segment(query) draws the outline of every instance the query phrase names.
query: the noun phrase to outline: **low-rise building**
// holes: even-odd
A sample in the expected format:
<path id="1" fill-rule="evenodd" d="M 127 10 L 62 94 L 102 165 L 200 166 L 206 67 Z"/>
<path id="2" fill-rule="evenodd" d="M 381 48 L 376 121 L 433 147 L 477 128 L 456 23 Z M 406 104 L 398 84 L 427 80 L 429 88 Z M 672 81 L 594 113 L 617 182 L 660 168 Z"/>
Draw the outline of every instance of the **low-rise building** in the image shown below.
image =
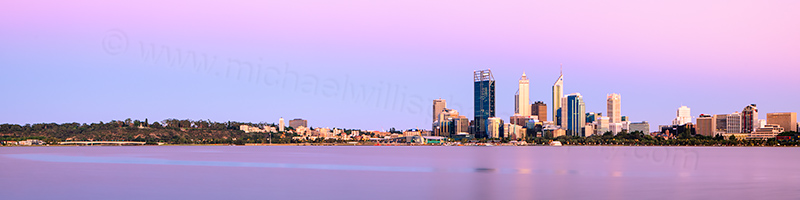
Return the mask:
<path id="1" fill-rule="evenodd" d="M 267 132 L 266 130 L 258 127 L 246 125 L 240 125 L 240 130 L 245 132 L 246 133 L 263 133 Z"/>
<path id="2" fill-rule="evenodd" d="M 629 128 L 629 132 L 637 132 L 645 133 L 645 134 L 650 132 L 650 126 L 648 122 L 646 121 L 641 121 L 643 122 L 630 123 Z"/>
<path id="3" fill-rule="evenodd" d="M 750 134 L 747 138 L 750 139 L 765 139 L 776 138 L 780 133 L 784 132 L 784 128 L 777 125 L 772 124 L 768 124 L 761 128 L 756 129 L 756 131 L 751 133 Z"/>
<path id="4" fill-rule="evenodd" d="M 526 134 L 524 129 L 523 126 L 518 125 L 509 123 L 505 123 L 507 124 L 504 124 L 504 133 L 503 138 L 508 138 L 513 140 L 524 139 Z"/>

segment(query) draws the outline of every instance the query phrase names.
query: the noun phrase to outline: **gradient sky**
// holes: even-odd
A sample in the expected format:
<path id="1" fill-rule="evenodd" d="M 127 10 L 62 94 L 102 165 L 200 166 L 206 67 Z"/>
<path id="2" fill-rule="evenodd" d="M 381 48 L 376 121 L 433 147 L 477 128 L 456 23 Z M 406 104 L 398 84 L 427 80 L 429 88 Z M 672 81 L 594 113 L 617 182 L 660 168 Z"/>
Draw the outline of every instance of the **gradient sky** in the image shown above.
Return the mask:
<path id="1" fill-rule="evenodd" d="M 246 1 L 49 1 L 0 1 L 0 84 L 6 89 L 0 100 L 0 123 L 80 122 L 85 123 L 130 118 L 154 121 L 169 118 L 222 121 L 277 122 L 279 117 L 308 119 L 311 126 L 371 129 L 406 128 L 430 128 L 432 99 L 445 98 L 450 106 L 472 119 L 472 70 L 491 68 L 497 81 L 497 115 L 506 119 L 513 114 L 513 99 L 519 77 L 524 70 L 531 80 L 531 100 L 551 104 L 550 87 L 558 76 L 560 63 L 564 66 L 565 94 L 578 92 L 584 95 L 588 112 L 605 112 L 606 93 L 622 94 L 622 113 L 634 121 L 649 121 L 653 130 L 660 124 L 669 124 L 682 104 L 691 107 L 693 116 L 739 112 L 748 104 L 757 103 L 763 119 L 768 112 L 800 111 L 800 78 L 800 1 L 569 1 L 307 1 L 303 0 L 250 2 Z"/>

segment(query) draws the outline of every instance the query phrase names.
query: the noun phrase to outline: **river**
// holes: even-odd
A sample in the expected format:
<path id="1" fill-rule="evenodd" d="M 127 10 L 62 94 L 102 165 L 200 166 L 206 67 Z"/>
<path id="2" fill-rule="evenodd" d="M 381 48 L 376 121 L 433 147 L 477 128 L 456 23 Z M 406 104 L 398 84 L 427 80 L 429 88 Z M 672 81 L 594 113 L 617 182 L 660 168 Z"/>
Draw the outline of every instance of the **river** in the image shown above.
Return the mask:
<path id="1" fill-rule="evenodd" d="M 800 198 L 800 148 L 714 147 L 607 147 L 585 146 L 543 147 L 376 147 L 204 146 L 174 146 L 84 147 L 3 147 L 0 152 L 0 199 L 796 199 Z"/>

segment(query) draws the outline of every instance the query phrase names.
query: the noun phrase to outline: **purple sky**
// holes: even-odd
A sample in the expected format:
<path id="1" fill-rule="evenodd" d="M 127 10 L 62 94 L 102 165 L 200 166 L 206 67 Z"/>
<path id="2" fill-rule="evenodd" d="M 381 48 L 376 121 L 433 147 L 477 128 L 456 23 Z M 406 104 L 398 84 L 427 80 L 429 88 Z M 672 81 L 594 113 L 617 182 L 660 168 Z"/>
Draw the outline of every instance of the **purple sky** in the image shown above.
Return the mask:
<path id="1" fill-rule="evenodd" d="M 652 128 L 670 123 L 681 104 L 692 108 L 692 115 L 730 113 L 756 102 L 764 118 L 767 112 L 799 111 L 800 59 L 800 1 L 607 1 L 595 2 L 553 1 L 325 1 L 209 2 L 164 0 L 154 1 L 0 1 L 0 84 L 7 88 L 0 101 L 0 123 L 93 122 L 128 118 L 158 120 L 169 118 L 208 119 L 218 121 L 277 122 L 278 117 L 308 119 L 311 126 L 375 129 L 430 127 L 431 99 L 446 98 L 449 106 L 472 118 L 472 70 L 491 68 L 497 80 L 498 117 L 508 118 L 513 112 L 513 99 L 518 78 L 525 70 L 531 80 L 531 100 L 551 104 L 550 87 L 558 76 L 559 64 L 564 64 L 565 94 L 582 92 L 589 112 L 605 112 L 606 93 L 621 93 L 623 114 L 635 121 L 650 121 Z"/>

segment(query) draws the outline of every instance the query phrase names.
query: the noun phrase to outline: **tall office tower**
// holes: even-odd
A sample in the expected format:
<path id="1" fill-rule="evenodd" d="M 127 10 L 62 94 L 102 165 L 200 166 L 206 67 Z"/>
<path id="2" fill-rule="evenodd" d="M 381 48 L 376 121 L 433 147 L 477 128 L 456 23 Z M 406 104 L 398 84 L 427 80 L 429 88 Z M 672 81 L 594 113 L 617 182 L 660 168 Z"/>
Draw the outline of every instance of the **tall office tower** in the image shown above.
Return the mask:
<path id="1" fill-rule="evenodd" d="M 434 123 L 438 121 L 438 117 L 441 112 L 446 108 L 446 100 L 439 98 L 441 99 L 437 99 L 433 100 L 433 113 L 432 122 Z"/>
<path id="2" fill-rule="evenodd" d="M 696 134 L 697 134 L 705 136 L 715 136 L 716 122 L 716 120 L 710 115 L 702 114 L 697 120 L 695 128 L 696 128 Z"/>
<path id="3" fill-rule="evenodd" d="M 797 113 L 793 112 L 787 112 L 785 113 L 768 113 L 767 116 L 767 124 L 769 124 L 780 125 L 783 129 L 784 127 L 784 131 L 792 131 L 796 132 L 798 131 L 797 122 Z"/>
<path id="4" fill-rule="evenodd" d="M 582 97 L 580 93 L 574 93 L 566 96 L 566 106 L 561 109 L 566 110 L 564 118 L 566 118 L 566 128 L 568 135 L 585 137 L 587 135 L 583 132 L 583 128 L 585 125 L 585 104 Z"/>
<path id="5" fill-rule="evenodd" d="M 280 132 L 286 131 L 285 130 L 285 123 L 283 118 L 280 118 L 279 121 L 279 127 L 278 127 Z"/>
<path id="6" fill-rule="evenodd" d="M 622 122 L 621 117 L 621 96 L 618 94 L 611 94 L 607 96 L 607 114 L 610 119 L 610 123 L 620 123 Z"/>
<path id="7" fill-rule="evenodd" d="M 754 132 L 759 128 L 758 115 L 758 110 L 756 106 L 756 104 L 752 104 L 745 107 L 742 112 L 742 132 L 740 133 L 750 133 Z"/>
<path id="8" fill-rule="evenodd" d="M 484 138 L 487 137 L 487 119 L 491 117 L 495 117 L 495 80 L 490 69 L 485 70 L 474 71 L 474 119 L 475 133 L 476 137 Z"/>
<path id="9" fill-rule="evenodd" d="M 737 133 L 741 133 L 742 129 L 742 116 L 739 112 L 735 112 L 732 114 L 727 115 L 727 121 L 726 119 L 727 125 L 727 131 L 725 131 L 729 134 Z"/>
<path id="10" fill-rule="evenodd" d="M 529 81 L 524 71 L 523 74 L 519 81 L 519 86 L 516 97 L 515 113 L 526 117 L 531 115 L 529 88 Z"/>
<path id="11" fill-rule="evenodd" d="M 690 108 L 689 108 L 685 106 L 681 106 L 678 110 L 676 119 L 673 120 L 673 125 L 683 125 L 692 122 Z"/>
<path id="12" fill-rule="evenodd" d="M 552 108 L 553 106 L 552 113 L 552 118 L 556 125 L 559 125 L 563 126 L 561 123 L 563 120 L 560 119 L 559 115 L 561 112 L 561 108 L 562 104 L 561 100 L 563 96 L 563 71 L 555 83 L 552 87 Z"/>
<path id="13" fill-rule="evenodd" d="M 531 105 L 531 114 L 534 116 L 538 116 L 538 120 L 542 122 L 548 121 L 547 120 L 547 105 L 544 103 L 540 101 L 538 101 Z"/>

